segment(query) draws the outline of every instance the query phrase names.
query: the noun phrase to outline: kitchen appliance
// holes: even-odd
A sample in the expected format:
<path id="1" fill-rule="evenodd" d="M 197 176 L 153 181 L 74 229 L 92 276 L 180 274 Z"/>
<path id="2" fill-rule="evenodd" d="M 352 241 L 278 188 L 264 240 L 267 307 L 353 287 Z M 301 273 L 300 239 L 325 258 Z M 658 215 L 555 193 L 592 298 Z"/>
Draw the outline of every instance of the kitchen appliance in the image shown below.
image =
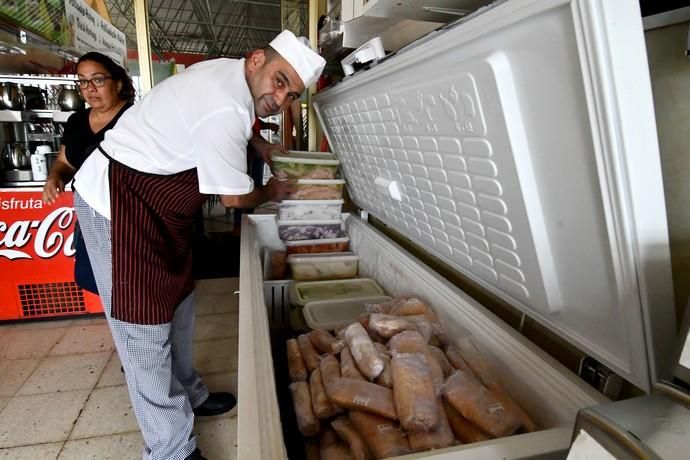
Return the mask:
<path id="1" fill-rule="evenodd" d="M 34 86 L 22 86 L 22 91 L 25 97 L 25 106 L 26 110 L 45 110 L 47 103 L 47 90 Z"/>
<path id="2" fill-rule="evenodd" d="M 6 169 L 28 169 L 30 166 L 30 162 L 29 153 L 24 145 L 20 143 L 13 143 L 15 144 L 7 143 L 3 152 L 3 161 Z"/>
<path id="3" fill-rule="evenodd" d="M 370 69 L 359 72 L 314 97 L 314 106 L 330 145 L 340 162 L 352 201 L 363 210 L 362 219 L 350 214 L 344 222 L 352 251 L 359 255 L 359 276 L 373 278 L 391 295 L 415 293 L 436 309 L 450 337 L 469 336 L 497 359 L 504 384 L 542 429 L 536 432 L 425 453 L 425 458 L 449 459 L 520 458 L 564 458 L 569 446 L 578 411 L 605 401 L 605 397 L 504 323 L 475 300 L 367 223 L 367 214 L 451 270 L 514 307 L 647 393 L 671 363 L 675 326 L 665 209 L 653 107 L 639 7 L 635 0 L 510 0 L 501 2 L 415 42 Z M 284 458 L 286 453 L 281 423 L 269 328 L 266 300 L 283 298 L 262 288 L 260 248 L 280 249 L 274 217 L 255 215 L 246 219 L 242 230 L 238 391 L 238 458 Z"/>
<path id="4" fill-rule="evenodd" d="M 84 108 L 84 102 L 80 95 L 79 91 L 74 88 L 66 86 L 63 87 L 59 94 L 58 99 L 58 103 L 61 109 L 65 111 L 73 111 L 80 110 Z"/>
<path id="5" fill-rule="evenodd" d="M 18 84 L 10 82 L 0 82 L 0 109 L 17 110 L 23 110 L 25 106 L 25 98 L 20 86 Z"/>

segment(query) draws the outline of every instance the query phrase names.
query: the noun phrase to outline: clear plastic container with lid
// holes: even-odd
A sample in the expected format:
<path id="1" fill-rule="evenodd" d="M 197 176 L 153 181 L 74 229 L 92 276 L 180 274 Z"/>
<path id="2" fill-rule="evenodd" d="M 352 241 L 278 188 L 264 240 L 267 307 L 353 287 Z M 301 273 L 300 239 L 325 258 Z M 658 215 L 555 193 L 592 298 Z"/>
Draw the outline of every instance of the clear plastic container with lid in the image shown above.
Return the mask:
<path id="1" fill-rule="evenodd" d="M 287 262 L 290 267 L 293 279 L 297 281 L 306 281 L 329 280 L 355 278 L 358 273 L 358 268 L 359 256 L 351 252 L 342 252 L 338 253 L 294 255 L 287 256 Z"/>
<path id="2" fill-rule="evenodd" d="M 386 295 L 384 291 L 373 279 L 367 278 L 356 278 L 352 279 L 329 281 L 315 281 L 297 282 L 293 283 L 290 289 L 290 298 L 293 304 L 302 306 L 311 301 L 326 300 L 338 300 L 381 296 Z"/>
<path id="3" fill-rule="evenodd" d="M 337 170 L 340 162 L 332 153 L 294 151 L 289 151 L 289 155 L 279 155 L 275 154 L 271 156 L 275 176 L 280 179 L 335 179 L 337 176 Z"/>
<path id="4" fill-rule="evenodd" d="M 343 188 L 345 181 L 341 179 L 330 180 L 310 179 L 299 179 L 293 186 L 293 192 L 288 195 L 288 200 L 334 200 L 341 199 Z"/>
<path id="5" fill-rule="evenodd" d="M 378 296 L 376 297 L 365 297 L 346 299 L 313 301 L 309 302 L 304 306 L 303 313 L 304 318 L 308 326 L 313 329 L 321 329 L 332 330 L 349 324 L 356 321 L 359 315 L 366 312 L 366 305 L 380 303 L 390 301 L 392 297 L 386 296 Z"/>
<path id="6" fill-rule="evenodd" d="M 278 231 L 280 239 L 284 241 L 306 240 L 315 239 L 334 238 L 341 235 L 342 220 L 304 220 L 288 221 L 278 220 Z"/>
<path id="7" fill-rule="evenodd" d="M 278 204 L 278 219 L 283 220 L 304 220 L 339 219 L 341 216 L 341 212 L 344 201 L 342 199 L 338 200 L 285 200 Z"/>
<path id="8" fill-rule="evenodd" d="M 288 255 L 297 254 L 330 253 L 335 252 L 343 252 L 349 250 L 349 237 L 341 233 L 339 237 L 335 238 L 288 241 L 284 242 Z"/>

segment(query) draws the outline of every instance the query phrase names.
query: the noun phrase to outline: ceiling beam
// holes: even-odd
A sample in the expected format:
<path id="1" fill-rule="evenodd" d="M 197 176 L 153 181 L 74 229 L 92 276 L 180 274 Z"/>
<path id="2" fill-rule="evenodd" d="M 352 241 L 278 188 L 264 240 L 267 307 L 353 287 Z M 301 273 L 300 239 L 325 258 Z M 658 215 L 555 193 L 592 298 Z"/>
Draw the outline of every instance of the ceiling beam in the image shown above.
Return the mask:
<path id="1" fill-rule="evenodd" d="M 217 36 L 215 31 L 215 27 L 208 0 L 204 3 L 200 0 L 190 0 L 194 10 L 194 14 L 200 22 L 198 24 L 202 30 L 205 36 L 205 40 L 207 48 L 207 57 L 213 57 L 218 54 L 217 45 Z"/>

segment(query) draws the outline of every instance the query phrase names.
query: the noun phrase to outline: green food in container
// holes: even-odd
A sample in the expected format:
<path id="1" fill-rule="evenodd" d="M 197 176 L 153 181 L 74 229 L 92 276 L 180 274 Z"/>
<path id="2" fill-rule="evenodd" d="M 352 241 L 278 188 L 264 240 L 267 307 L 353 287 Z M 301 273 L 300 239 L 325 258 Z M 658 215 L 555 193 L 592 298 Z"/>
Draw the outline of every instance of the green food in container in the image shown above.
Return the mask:
<path id="1" fill-rule="evenodd" d="M 275 176 L 280 179 L 335 179 L 337 175 L 337 170 L 340 162 L 334 155 L 327 153 L 319 153 L 291 151 L 289 155 L 272 155 L 272 168 Z"/>

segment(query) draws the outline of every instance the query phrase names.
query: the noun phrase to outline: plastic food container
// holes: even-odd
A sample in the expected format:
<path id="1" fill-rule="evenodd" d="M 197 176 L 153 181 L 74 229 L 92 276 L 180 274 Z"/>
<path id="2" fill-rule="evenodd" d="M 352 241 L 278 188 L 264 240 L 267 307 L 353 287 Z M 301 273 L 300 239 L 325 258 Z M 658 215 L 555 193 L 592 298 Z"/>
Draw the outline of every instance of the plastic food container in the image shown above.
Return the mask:
<path id="1" fill-rule="evenodd" d="M 357 279 L 326 281 L 316 281 L 296 282 L 292 284 L 290 292 L 290 298 L 293 304 L 304 306 L 307 302 L 323 300 L 339 300 L 354 299 L 364 297 L 374 297 L 386 295 L 383 289 L 373 280 L 369 278 L 355 278 Z"/>
<path id="2" fill-rule="evenodd" d="M 312 179 L 299 179 L 293 186 L 294 191 L 288 195 L 288 199 L 293 200 L 334 200 L 341 199 L 343 188 L 345 181 L 341 179 L 328 180 Z"/>
<path id="3" fill-rule="evenodd" d="M 286 250 L 288 255 L 297 254 L 327 253 L 342 252 L 349 250 L 349 242 L 350 240 L 348 236 L 343 236 L 336 238 L 308 240 L 285 241 Z"/>
<path id="4" fill-rule="evenodd" d="M 302 312 L 305 320 L 308 326 L 313 329 L 323 329 L 332 330 L 349 324 L 357 320 L 358 315 L 366 312 L 365 304 L 380 303 L 391 300 L 391 297 L 385 296 L 378 296 L 376 297 L 366 297 L 349 299 L 316 301 L 308 302 L 304 307 Z"/>
<path id="5" fill-rule="evenodd" d="M 355 278 L 358 273 L 358 266 L 359 256 L 351 252 L 343 252 L 342 253 L 295 255 L 288 256 L 287 261 L 290 267 L 292 274 L 292 278 L 297 281 L 333 280 L 342 279 Z"/>
<path id="6" fill-rule="evenodd" d="M 265 249 L 264 254 L 263 272 L 264 276 L 264 280 L 282 280 L 286 278 L 286 251 L 282 251 Z"/>
<path id="7" fill-rule="evenodd" d="M 312 220 L 286 221 L 278 220 L 278 231 L 281 240 L 288 241 L 317 239 L 334 238 L 341 235 L 341 230 L 342 220 Z"/>
<path id="8" fill-rule="evenodd" d="M 285 200 L 278 204 L 278 219 L 283 220 L 333 220 L 341 218 L 342 206 L 345 200 Z"/>
<path id="9" fill-rule="evenodd" d="M 334 155 L 329 153 L 289 151 L 289 155 L 272 155 L 273 171 L 275 176 L 280 179 L 292 178 L 293 179 L 335 179 L 340 162 Z"/>

